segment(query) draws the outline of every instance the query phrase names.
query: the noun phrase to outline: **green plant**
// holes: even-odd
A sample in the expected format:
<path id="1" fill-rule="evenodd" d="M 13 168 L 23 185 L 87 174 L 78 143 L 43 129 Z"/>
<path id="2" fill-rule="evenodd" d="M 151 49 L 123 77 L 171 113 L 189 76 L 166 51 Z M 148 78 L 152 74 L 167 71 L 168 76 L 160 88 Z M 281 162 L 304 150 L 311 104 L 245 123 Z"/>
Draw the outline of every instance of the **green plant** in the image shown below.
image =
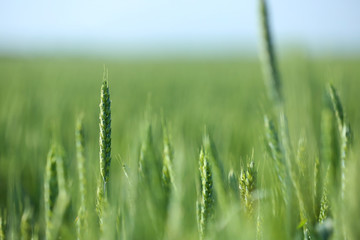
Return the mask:
<path id="1" fill-rule="evenodd" d="M 269 16 L 267 7 L 266 0 L 260 0 L 260 19 L 262 36 L 261 41 L 262 39 L 262 48 L 261 55 L 262 53 L 263 66 L 265 81 L 268 89 L 269 95 L 273 100 L 277 104 L 281 104 L 283 101 L 282 87 L 278 69 L 276 60 L 276 56 L 274 50 L 273 42 L 270 29 Z"/>
<path id="2" fill-rule="evenodd" d="M 78 118 L 76 123 L 75 134 L 76 155 L 77 165 L 79 184 L 80 206 L 78 211 L 77 224 L 77 239 L 79 240 L 84 239 L 87 227 L 87 223 L 86 196 L 86 185 L 85 170 L 84 166 L 85 162 L 84 151 L 84 132 L 82 116 Z"/>
<path id="3" fill-rule="evenodd" d="M 32 237 L 32 228 L 31 224 L 32 220 L 32 211 L 30 208 L 26 208 L 23 213 L 21 220 L 20 229 L 21 227 L 21 240 L 30 240 Z"/>
<path id="4" fill-rule="evenodd" d="M 45 213 L 46 231 L 45 235 L 47 240 L 56 239 L 64 214 L 69 202 L 69 197 L 67 193 L 67 190 L 63 165 L 62 151 L 60 147 L 54 144 L 51 148 L 48 155 L 46 169 L 45 174 L 44 197 Z"/>
<path id="5" fill-rule="evenodd" d="M 248 163 L 246 169 L 241 169 L 241 171 L 239 179 L 239 187 L 242 200 L 246 209 L 246 211 L 249 217 L 253 218 L 254 206 L 254 200 L 253 196 L 252 196 L 256 187 L 256 171 L 254 165 L 254 161 L 250 161 L 252 162 Z"/>
<path id="6" fill-rule="evenodd" d="M 97 199 L 97 210 L 99 219 L 101 229 L 103 225 L 103 217 L 107 200 L 107 184 L 109 180 L 110 173 L 111 155 L 111 106 L 110 95 L 108 81 L 108 71 L 104 70 L 103 80 L 101 88 L 100 105 L 100 125 L 99 123 L 100 131 L 100 138 L 99 142 L 100 148 L 100 178 L 98 182 Z"/>
<path id="7" fill-rule="evenodd" d="M 4 240 L 5 238 L 4 228 L 3 226 L 4 224 L 3 219 L 1 215 L 3 214 L 0 212 L 0 240 Z"/>
<path id="8" fill-rule="evenodd" d="M 170 143 L 170 139 L 167 126 L 164 120 L 162 121 L 163 135 L 163 157 L 162 178 L 162 182 L 164 189 L 166 197 L 166 207 L 168 204 L 170 195 L 173 185 L 174 187 L 173 176 L 172 162 L 173 160 L 173 151 L 172 147 Z"/>
<path id="9" fill-rule="evenodd" d="M 210 220 L 212 219 L 213 215 L 215 200 L 213 184 L 212 172 L 209 160 L 209 152 L 202 148 L 200 152 L 199 162 L 200 178 L 200 198 L 197 203 L 198 225 L 199 229 L 200 239 L 204 239 L 208 230 L 208 225 Z"/>

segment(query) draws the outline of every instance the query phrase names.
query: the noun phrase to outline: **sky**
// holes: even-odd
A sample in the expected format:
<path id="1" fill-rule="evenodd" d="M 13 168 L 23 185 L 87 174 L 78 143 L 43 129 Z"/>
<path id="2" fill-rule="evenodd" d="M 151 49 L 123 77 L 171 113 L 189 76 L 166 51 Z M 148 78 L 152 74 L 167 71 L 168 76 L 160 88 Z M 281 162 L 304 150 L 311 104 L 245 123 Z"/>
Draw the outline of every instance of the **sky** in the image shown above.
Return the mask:
<path id="1" fill-rule="evenodd" d="M 25 53 L 48 52 L 103 54 L 120 53 L 132 54 L 175 53 L 230 53 L 236 50 L 248 53 L 256 51 L 259 41 L 258 0 L 252 0 L 85 0 L 0 0 L 0 53 Z M 301 47 L 313 52 L 319 52 L 360 53 L 360 0 L 304 0 L 300 1 L 284 0 L 268 0 L 271 24 L 276 46 L 286 47 L 293 46 Z"/>

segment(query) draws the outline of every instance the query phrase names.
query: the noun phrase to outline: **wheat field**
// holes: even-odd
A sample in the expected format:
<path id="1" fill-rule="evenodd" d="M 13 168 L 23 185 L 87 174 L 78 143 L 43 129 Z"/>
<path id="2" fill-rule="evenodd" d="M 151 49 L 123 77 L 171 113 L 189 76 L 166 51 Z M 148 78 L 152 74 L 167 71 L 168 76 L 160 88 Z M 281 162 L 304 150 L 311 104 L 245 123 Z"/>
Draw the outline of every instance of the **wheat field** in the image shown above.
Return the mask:
<path id="1" fill-rule="evenodd" d="M 279 239 L 360 239 L 359 155 L 360 116 L 358 98 L 360 69 L 358 58 L 312 57 L 299 53 L 277 55 L 272 38 L 265 5 L 261 0 L 262 46 L 259 58 L 149 60 L 97 60 L 55 57 L 39 58 L 1 57 L 0 65 L 0 240 L 11 239 Z"/>

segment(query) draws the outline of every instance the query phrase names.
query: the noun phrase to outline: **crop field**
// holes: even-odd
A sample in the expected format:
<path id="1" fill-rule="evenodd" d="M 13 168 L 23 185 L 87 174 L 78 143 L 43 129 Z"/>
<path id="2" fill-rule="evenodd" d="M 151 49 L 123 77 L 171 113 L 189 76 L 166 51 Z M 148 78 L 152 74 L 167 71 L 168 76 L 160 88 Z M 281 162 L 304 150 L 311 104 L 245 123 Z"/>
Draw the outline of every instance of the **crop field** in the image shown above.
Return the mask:
<path id="1" fill-rule="evenodd" d="M 202 59 L 138 60 L 117 60 L 107 61 L 76 58 L 28 58 L 0 57 L 0 239 L 266 239 L 360 239 L 360 161 L 360 110 L 359 102 L 360 78 L 360 58 L 311 58 L 301 54 L 280 55 L 275 62 L 268 27 L 265 22 L 263 62 L 257 58 Z"/>

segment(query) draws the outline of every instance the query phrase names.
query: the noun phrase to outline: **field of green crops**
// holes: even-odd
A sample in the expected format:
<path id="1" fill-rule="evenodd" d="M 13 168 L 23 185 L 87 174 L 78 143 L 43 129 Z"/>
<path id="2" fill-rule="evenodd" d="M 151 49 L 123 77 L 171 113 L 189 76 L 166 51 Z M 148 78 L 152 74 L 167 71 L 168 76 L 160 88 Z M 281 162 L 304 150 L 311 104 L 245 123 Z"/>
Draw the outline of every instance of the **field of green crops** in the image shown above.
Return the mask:
<path id="1" fill-rule="evenodd" d="M 263 41 L 263 62 L 255 58 L 136 60 L 93 60 L 78 58 L 43 57 L 39 58 L 0 57 L 0 240 L 15 239 L 87 239 L 284 239 L 360 239 L 360 174 L 360 145 L 358 138 L 360 131 L 359 93 L 360 85 L 360 58 L 321 57 L 311 58 L 301 54 L 278 55 L 276 60 L 268 25 L 266 11 L 262 7 Z"/>
<path id="2" fill-rule="evenodd" d="M 267 96 L 259 61 L 234 59 L 229 61 L 193 60 L 185 61 L 111 62 L 107 63 L 111 101 L 112 137 L 112 157 L 109 182 L 109 205 L 112 219 L 104 222 L 104 231 L 109 239 L 198 239 L 198 231 L 196 203 L 199 198 L 199 156 L 206 128 L 217 151 L 217 157 L 226 176 L 231 170 L 239 181 L 241 171 L 249 161 L 254 160 L 257 175 L 255 188 L 259 195 L 253 204 L 252 218 L 246 214 L 245 202 L 241 199 L 239 186 L 225 188 L 226 199 L 222 201 L 215 184 L 215 214 L 211 221 L 209 236 L 213 239 L 255 239 L 258 211 L 261 217 L 260 226 L 264 239 L 287 239 L 288 234 L 294 234 L 300 237 L 302 232 L 300 210 L 295 196 L 292 200 L 291 210 L 270 192 L 280 185 L 274 178 L 276 171 L 274 163 L 267 153 L 266 134 L 264 116 L 277 117 Z M 87 227 L 88 239 L 98 239 L 101 234 L 95 207 L 97 184 L 99 176 L 99 108 L 103 69 L 103 62 L 59 59 L 13 59 L 7 58 L 0 61 L 0 148 L 0 205 L 2 220 L 2 231 L 11 239 L 19 239 L 24 214 L 28 214 L 29 231 L 43 237 L 45 229 L 44 186 L 45 167 L 49 150 L 54 143 L 61 146 L 68 194 L 70 200 L 58 232 L 64 239 L 70 239 L 76 236 L 76 224 L 80 202 L 75 139 L 75 124 L 79 115 L 83 114 L 85 160 Z M 353 139 L 347 161 L 347 186 L 345 199 L 336 205 L 341 211 L 334 207 L 339 192 L 333 191 L 333 196 L 329 194 L 329 217 L 334 225 L 341 223 L 333 220 L 342 218 L 348 239 L 357 239 L 359 221 L 358 160 L 360 147 L 358 142 L 360 118 L 358 100 L 360 61 L 340 59 L 314 60 L 293 56 L 280 61 L 289 132 L 293 153 L 292 162 L 302 161 L 303 170 L 298 178 L 306 204 L 311 208 L 307 221 L 315 226 L 318 220 L 320 203 L 314 191 L 314 181 L 315 161 L 326 162 L 322 157 L 323 146 L 322 118 L 327 107 L 327 83 L 332 82 L 338 91 L 347 120 L 351 125 Z M 159 164 L 163 162 L 163 118 L 166 122 L 172 150 L 173 183 L 168 205 L 154 205 L 151 195 L 159 195 L 158 189 L 141 186 L 138 180 L 138 167 L 142 145 L 147 142 L 147 126 L 151 125 L 151 146 Z M 338 227 L 334 233 L 341 235 L 336 239 L 344 239 Z"/>

